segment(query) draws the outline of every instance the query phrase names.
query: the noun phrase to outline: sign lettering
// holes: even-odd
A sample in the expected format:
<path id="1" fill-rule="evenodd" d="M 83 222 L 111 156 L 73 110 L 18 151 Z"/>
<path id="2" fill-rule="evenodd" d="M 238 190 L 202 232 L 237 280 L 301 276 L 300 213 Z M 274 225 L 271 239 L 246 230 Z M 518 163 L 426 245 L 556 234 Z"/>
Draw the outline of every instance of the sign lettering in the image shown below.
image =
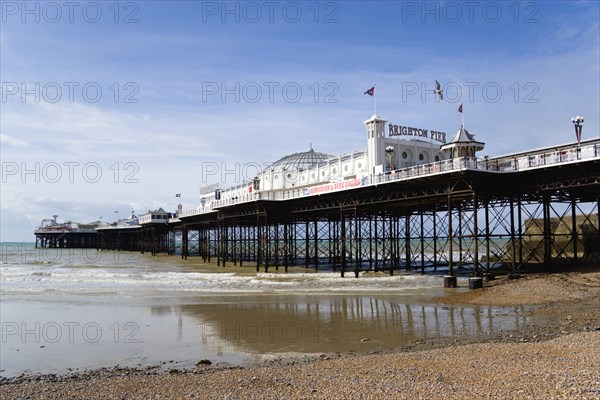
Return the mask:
<path id="1" fill-rule="evenodd" d="M 415 128 L 397 125 L 389 124 L 388 127 L 389 132 L 388 135 L 389 137 L 398 136 L 415 136 L 424 138 L 428 138 L 439 142 L 446 143 L 446 133 L 437 131 L 418 128 Z"/>
<path id="2" fill-rule="evenodd" d="M 355 187 L 360 186 L 362 183 L 360 179 L 350 179 L 352 180 L 341 181 L 343 182 L 332 183 L 316 186 L 304 189 L 304 195 L 310 195 L 323 193 Z"/>

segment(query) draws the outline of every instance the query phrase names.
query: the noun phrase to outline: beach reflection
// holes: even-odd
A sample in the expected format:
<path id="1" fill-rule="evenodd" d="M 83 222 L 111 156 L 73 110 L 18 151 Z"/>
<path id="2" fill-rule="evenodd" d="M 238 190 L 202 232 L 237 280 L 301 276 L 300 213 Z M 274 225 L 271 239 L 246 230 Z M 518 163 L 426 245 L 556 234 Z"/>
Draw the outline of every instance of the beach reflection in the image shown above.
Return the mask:
<path id="1" fill-rule="evenodd" d="M 284 353 L 316 353 L 362 351 L 398 348 L 410 342 L 452 338 L 471 340 L 518 328 L 528 322 L 524 308 L 499 308 L 480 306 L 449 306 L 445 305 L 400 303 L 391 296 L 314 296 L 277 296 L 258 299 L 241 299 L 235 302 L 173 306 L 172 312 L 178 315 L 180 321 L 186 320 L 191 327 L 182 328 L 184 323 L 178 324 L 182 330 L 177 336 L 182 337 L 187 335 L 199 345 L 207 347 L 219 354 L 230 353 L 271 354 Z"/>
<path id="2" fill-rule="evenodd" d="M 66 372 L 70 369 L 120 366 L 139 366 L 160 365 L 171 367 L 193 368 L 199 360 L 208 359 L 215 363 L 245 365 L 274 358 L 320 353 L 341 353 L 399 349 L 411 342 L 419 341 L 421 348 L 430 348 L 440 337 L 472 342 L 508 330 L 519 330 L 529 322 L 527 308 L 499 308 L 483 306 L 452 306 L 433 304 L 420 294 L 406 295 L 363 293 L 359 294 L 273 294 L 233 296 L 214 295 L 195 298 L 138 298 L 115 296 L 80 296 L 48 295 L 17 299 L 4 299 L 0 304 L 3 334 L 0 358 L 0 375 L 12 376 L 27 370 L 34 372 Z"/>

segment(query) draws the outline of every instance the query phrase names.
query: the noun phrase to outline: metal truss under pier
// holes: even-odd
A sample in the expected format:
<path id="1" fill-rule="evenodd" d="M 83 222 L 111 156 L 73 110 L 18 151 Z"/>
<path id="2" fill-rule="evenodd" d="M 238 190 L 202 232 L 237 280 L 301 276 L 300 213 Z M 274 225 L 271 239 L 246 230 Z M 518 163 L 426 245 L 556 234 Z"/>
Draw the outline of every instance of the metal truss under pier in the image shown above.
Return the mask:
<path id="1" fill-rule="evenodd" d="M 575 156 L 565 161 L 502 172 L 499 166 L 514 156 L 487 160 L 460 159 L 461 168 L 400 179 L 386 176 L 372 184 L 351 189 L 284 199 L 262 199 L 217 207 L 207 212 L 185 215 L 163 224 L 148 224 L 120 231 L 116 228 L 98 230 L 98 248 L 176 254 L 182 257 L 197 256 L 208 262 L 215 261 L 221 267 L 232 265 L 256 267 L 256 271 L 301 266 L 307 269 L 337 271 L 343 276 L 349 272 L 358 277 L 361 271 L 412 271 L 478 275 L 498 269 L 517 271 L 531 265 L 546 267 L 559 263 L 600 263 L 600 139 L 585 142 L 594 151 L 592 156 L 580 159 L 576 145 L 540 150 L 527 158 L 555 150 L 562 154 L 571 150 Z"/>
<path id="2" fill-rule="evenodd" d="M 35 247 L 48 248 L 97 248 L 97 233 L 94 231 L 75 232 L 65 231 L 56 231 L 54 232 L 50 231 L 38 230 L 34 233 L 36 238 Z"/>

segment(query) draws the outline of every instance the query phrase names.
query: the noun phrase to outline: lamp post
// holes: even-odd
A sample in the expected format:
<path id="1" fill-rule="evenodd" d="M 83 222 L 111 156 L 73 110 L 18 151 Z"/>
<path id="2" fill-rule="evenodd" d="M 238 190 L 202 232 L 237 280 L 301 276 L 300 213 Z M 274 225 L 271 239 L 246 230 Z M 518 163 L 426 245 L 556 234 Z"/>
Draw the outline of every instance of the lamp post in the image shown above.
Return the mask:
<path id="1" fill-rule="evenodd" d="M 390 172 L 393 169 L 392 160 L 393 155 L 394 151 L 394 147 L 390 145 L 385 148 L 385 152 L 388 158 L 389 168 Z"/>
<path id="2" fill-rule="evenodd" d="M 577 141 L 577 159 L 579 159 L 579 157 L 580 147 L 579 147 L 581 139 L 582 133 L 582 124 L 584 120 L 583 116 L 581 116 L 577 115 L 577 116 L 570 118 L 574 125 Z"/>
<path id="3" fill-rule="evenodd" d="M 583 116 L 579 116 L 572 117 L 571 120 L 573 123 L 575 127 L 575 131 L 578 144 L 579 144 L 581 140 L 582 128 L 582 124 L 584 120 Z"/>

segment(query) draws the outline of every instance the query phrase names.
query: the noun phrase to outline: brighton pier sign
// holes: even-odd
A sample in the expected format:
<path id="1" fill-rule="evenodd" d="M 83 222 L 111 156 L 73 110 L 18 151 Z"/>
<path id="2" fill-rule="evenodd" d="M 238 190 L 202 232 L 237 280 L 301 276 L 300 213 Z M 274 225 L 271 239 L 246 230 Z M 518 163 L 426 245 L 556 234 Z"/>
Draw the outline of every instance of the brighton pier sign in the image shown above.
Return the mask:
<path id="1" fill-rule="evenodd" d="M 388 125 L 389 133 L 389 137 L 396 136 L 415 136 L 424 138 L 428 138 L 439 142 L 446 143 L 446 133 L 442 132 L 424 129 L 418 128 L 414 128 L 390 124 Z"/>

